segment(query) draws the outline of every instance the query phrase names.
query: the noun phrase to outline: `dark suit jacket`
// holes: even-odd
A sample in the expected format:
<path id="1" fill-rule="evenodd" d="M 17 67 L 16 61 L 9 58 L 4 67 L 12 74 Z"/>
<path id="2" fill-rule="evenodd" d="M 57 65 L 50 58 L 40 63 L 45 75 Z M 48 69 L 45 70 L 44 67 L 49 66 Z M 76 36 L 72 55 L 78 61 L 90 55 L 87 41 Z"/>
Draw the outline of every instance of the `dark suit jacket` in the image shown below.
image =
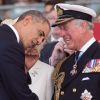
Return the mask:
<path id="1" fill-rule="evenodd" d="M 2 25 L 1 27 L 0 25 L 0 100 L 38 100 L 38 98 L 35 94 L 31 92 L 28 86 L 27 79 L 27 75 L 25 73 L 24 66 L 25 58 L 23 46 L 17 42 L 17 39 L 14 33 L 11 28 L 6 25 Z"/>
<path id="2" fill-rule="evenodd" d="M 58 42 L 54 41 L 56 42 L 51 42 L 44 45 L 43 49 L 41 50 L 40 57 L 40 61 L 44 62 L 48 64 L 49 64 L 49 58 L 51 57 L 53 50 L 55 46 Z"/>
<path id="3" fill-rule="evenodd" d="M 99 61 L 99 68 L 100 66 L 100 45 L 96 42 L 92 44 L 84 54 L 83 54 L 78 62 L 77 67 L 77 74 L 75 76 L 71 76 L 70 72 L 72 69 L 73 64 L 74 66 L 75 60 L 75 54 L 74 54 L 67 59 L 62 65 L 60 69 L 60 72 L 65 72 L 65 77 L 63 82 L 61 86 L 62 86 L 60 94 L 60 96 L 59 100 L 67 100 L 66 98 L 68 98 L 68 100 L 82 100 L 81 97 L 83 92 L 84 95 L 85 94 L 85 90 L 88 91 L 86 92 L 91 94 L 86 94 L 92 96 L 92 99 L 90 100 L 100 100 L 100 70 L 92 71 L 94 72 L 88 72 L 89 71 L 90 71 L 90 69 L 88 70 L 87 71 L 87 72 L 83 72 L 83 71 L 86 67 L 86 64 L 90 61 L 94 59 L 98 59 Z"/>

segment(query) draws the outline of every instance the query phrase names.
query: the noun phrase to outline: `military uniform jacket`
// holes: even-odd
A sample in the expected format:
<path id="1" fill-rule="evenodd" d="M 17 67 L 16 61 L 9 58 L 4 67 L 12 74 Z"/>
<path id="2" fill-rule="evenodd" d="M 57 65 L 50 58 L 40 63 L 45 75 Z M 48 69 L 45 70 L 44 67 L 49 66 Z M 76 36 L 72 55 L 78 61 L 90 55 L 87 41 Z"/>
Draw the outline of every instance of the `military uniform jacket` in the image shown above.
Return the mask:
<path id="1" fill-rule="evenodd" d="M 59 96 L 59 100 L 100 100 L 100 45 L 96 42 L 95 42 L 87 49 L 79 60 L 77 64 L 77 74 L 73 76 L 71 76 L 70 72 L 73 68 L 71 67 L 74 65 L 75 61 L 75 54 L 73 54 L 65 61 L 63 63 L 60 69 L 60 72 L 59 73 L 63 72 L 65 73 L 65 77 L 63 83 L 61 84 L 61 88 Z"/>

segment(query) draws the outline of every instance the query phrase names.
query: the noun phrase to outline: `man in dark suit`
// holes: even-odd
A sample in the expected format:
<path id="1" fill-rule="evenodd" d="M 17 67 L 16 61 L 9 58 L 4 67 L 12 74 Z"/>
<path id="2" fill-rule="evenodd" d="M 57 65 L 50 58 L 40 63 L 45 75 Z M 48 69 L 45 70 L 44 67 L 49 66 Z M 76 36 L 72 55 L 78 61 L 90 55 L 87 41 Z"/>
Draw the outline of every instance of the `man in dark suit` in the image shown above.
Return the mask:
<path id="1" fill-rule="evenodd" d="M 29 81 L 30 83 L 30 78 L 27 72 L 26 74 L 24 69 L 31 67 L 34 62 L 35 60 L 33 57 L 33 62 L 31 59 L 31 66 L 29 65 L 28 61 L 30 61 L 30 59 L 25 59 L 25 56 L 24 51 L 27 55 L 26 57 L 28 58 L 28 54 L 30 57 L 30 55 L 34 55 L 34 53 L 32 54 L 32 49 L 37 45 L 38 45 L 43 42 L 43 41 L 46 37 L 48 34 L 50 30 L 50 26 L 48 20 L 43 16 L 41 12 L 33 10 L 31 10 L 24 13 L 18 18 L 17 22 L 13 25 L 8 24 L 4 24 L 0 26 L 0 100 L 38 100 L 38 98 L 36 94 L 32 93 L 28 86 Z M 25 51 L 26 49 L 26 53 Z M 26 65 L 26 68 L 25 67 Z"/>
<path id="2" fill-rule="evenodd" d="M 66 58 L 62 61 L 58 63 L 55 70 L 53 75 L 53 79 L 55 84 L 55 90 L 54 95 L 52 100 L 94 100 L 100 100 L 100 58 L 100 45 L 95 39 L 93 35 L 93 28 L 92 19 L 97 16 L 96 15 L 95 11 L 89 8 L 82 6 L 78 5 L 62 4 L 57 4 L 55 7 L 58 13 L 58 19 L 54 25 L 53 26 L 53 27 L 58 25 L 61 28 L 62 36 L 69 49 L 76 51 L 75 53 L 74 53 L 66 59 Z"/>

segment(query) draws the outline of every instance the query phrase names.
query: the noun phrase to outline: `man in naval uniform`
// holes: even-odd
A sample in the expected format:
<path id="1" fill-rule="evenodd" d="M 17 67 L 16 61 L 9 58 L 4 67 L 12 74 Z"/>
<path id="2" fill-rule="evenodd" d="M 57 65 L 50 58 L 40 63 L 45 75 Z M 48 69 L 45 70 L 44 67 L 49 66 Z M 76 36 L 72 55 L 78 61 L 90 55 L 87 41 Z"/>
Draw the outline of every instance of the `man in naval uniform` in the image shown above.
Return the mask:
<path id="1" fill-rule="evenodd" d="M 56 68 L 53 75 L 53 78 L 55 86 L 55 91 L 52 100 L 100 100 L 100 45 L 95 39 L 93 35 L 93 26 L 92 21 L 96 16 L 96 15 L 95 11 L 89 8 L 83 6 L 77 5 L 73 5 L 60 3 L 55 5 L 55 9 L 57 10 L 58 15 L 58 19 L 55 24 L 52 25 L 53 27 L 58 26 L 61 28 L 62 36 L 69 49 L 76 51 L 77 52 L 73 53 L 70 57 L 66 58 L 61 63 L 57 64 Z"/>

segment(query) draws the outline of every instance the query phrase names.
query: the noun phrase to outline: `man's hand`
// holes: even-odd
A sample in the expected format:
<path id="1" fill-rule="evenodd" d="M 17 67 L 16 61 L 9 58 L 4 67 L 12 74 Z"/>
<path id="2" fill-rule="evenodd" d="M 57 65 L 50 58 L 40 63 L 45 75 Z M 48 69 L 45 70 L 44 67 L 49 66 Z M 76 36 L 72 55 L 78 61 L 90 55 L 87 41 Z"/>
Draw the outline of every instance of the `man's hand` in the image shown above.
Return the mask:
<path id="1" fill-rule="evenodd" d="M 68 49 L 67 45 L 62 41 L 59 41 L 55 46 L 55 47 L 51 56 L 49 60 L 51 65 L 53 65 L 53 66 L 59 62 L 57 61 L 59 61 L 65 57 L 66 55 L 66 53 L 70 55 L 71 53 L 72 55 L 73 51 Z"/>
<path id="2" fill-rule="evenodd" d="M 36 63 L 39 58 L 39 54 L 37 50 L 38 49 L 32 48 L 27 48 L 29 49 L 25 50 L 25 67 L 27 71 Z"/>

